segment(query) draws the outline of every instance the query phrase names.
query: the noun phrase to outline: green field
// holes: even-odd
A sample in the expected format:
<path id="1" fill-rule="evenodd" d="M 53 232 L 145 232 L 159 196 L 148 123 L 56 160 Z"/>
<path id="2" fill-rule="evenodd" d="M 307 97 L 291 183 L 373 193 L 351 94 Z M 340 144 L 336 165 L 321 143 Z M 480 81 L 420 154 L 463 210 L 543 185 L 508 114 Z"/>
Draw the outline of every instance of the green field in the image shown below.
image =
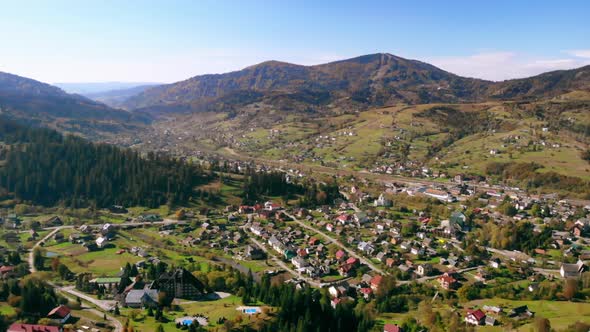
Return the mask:
<path id="1" fill-rule="evenodd" d="M 212 301 L 186 301 L 180 300 L 178 306 L 180 310 L 173 310 L 165 311 L 164 315 L 169 322 L 165 323 L 161 323 L 167 332 L 176 330 L 175 319 L 187 316 L 192 316 L 198 314 L 208 317 L 209 321 L 209 327 L 214 328 L 220 326 L 217 322 L 222 317 L 229 320 L 234 320 L 240 315 L 244 324 L 258 318 L 242 314 L 236 308 L 242 305 L 241 298 L 232 295 L 226 298 Z M 137 309 L 123 308 L 121 311 L 122 318 L 120 319 L 123 323 L 129 318 L 129 325 L 134 327 L 135 330 L 144 332 L 154 331 L 160 323 L 155 321 L 153 317 L 147 316 L 146 311 Z M 138 319 L 134 320 L 130 318 L 133 311 L 138 314 Z"/>
<path id="2" fill-rule="evenodd" d="M 546 318 L 550 320 L 552 328 L 557 329 L 563 329 L 577 321 L 590 323 L 590 303 L 580 303 L 560 301 L 514 301 L 496 298 L 496 299 L 477 300 L 467 303 L 464 307 L 470 307 L 475 306 L 479 307 L 485 305 L 498 305 L 508 309 L 523 305 L 527 305 L 529 309 L 535 313 L 535 316 Z M 495 327 L 480 327 L 479 330 L 484 331 L 505 331 L 500 325 Z M 527 332 L 532 328 L 532 324 L 525 324 L 518 329 L 518 331 Z"/>

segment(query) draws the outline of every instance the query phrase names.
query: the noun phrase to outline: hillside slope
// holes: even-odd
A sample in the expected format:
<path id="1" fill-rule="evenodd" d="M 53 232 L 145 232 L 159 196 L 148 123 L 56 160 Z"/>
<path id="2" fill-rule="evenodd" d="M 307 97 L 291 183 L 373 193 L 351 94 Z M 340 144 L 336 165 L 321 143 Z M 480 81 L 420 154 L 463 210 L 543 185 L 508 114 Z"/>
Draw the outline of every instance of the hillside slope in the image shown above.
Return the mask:
<path id="1" fill-rule="evenodd" d="M 0 72 L 0 113 L 7 117 L 26 123 L 53 128 L 65 132 L 73 133 L 92 138 L 100 138 L 133 129 L 148 122 L 149 118 L 121 110 L 114 109 L 81 96 L 68 94 L 59 88 L 41 82 L 11 74 Z"/>

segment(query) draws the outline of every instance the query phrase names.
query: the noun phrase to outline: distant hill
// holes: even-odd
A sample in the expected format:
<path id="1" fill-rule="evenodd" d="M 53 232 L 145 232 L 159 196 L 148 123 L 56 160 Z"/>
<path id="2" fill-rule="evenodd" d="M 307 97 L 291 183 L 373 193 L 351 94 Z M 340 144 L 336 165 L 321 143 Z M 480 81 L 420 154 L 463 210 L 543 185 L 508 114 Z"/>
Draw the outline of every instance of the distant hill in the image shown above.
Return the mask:
<path id="1" fill-rule="evenodd" d="M 152 86 L 159 85 L 162 83 L 144 82 L 74 82 L 72 83 L 53 83 L 53 85 L 58 87 L 69 93 L 81 94 L 86 96 L 90 94 L 104 93 L 109 91 L 118 90 L 123 90 L 141 86 Z"/>
<path id="2" fill-rule="evenodd" d="M 105 104 L 112 107 L 119 108 L 124 108 L 124 102 L 131 97 L 132 97 L 141 93 L 147 89 L 157 86 L 157 84 L 150 84 L 148 85 L 135 86 L 130 88 L 119 89 L 92 93 L 86 93 L 85 96 L 91 99 Z"/>
<path id="3" fill-rule="evenodd" d="M 492 84 L 488 89 L 486 95 L 489 99 L 498 99 L 502 100 L 511 99 L 537 99 L 545 97 L 555 97 L 573 91 L 590 91 L 590 65 L 579 68 L 570 70 L 561 70 L 544 73 L 539 75 L 527 78 L 510 80 Z"/>
<path id="4" fill-rule="evenodd" d="M 345 112 L 405 103 L 409 104 L 477 102 L 492 99 L 518 99 L 556 96 L 574 89 L 589 89 L 588 67 L 573 70 L 548 73 L 525 79 L 500 82 L 494 82 L 458 76 L 426 63 L 381 53 L 313 66 L 304 66 L 275 61 L 269 61 L 230 73 L 198 76 L 176 83 L 154 87 L 128 99 L 122 105 L 127 109 L 140 109 L 153 112 L 232 111 L 248 105 L 260 105 L 282 110 L 326 113 L 326 111 Z"/>
<path id="5" fill-rule="evenodd" d="M 0 72 L 0 113 L 7 117 L 26 123 L 53 128 L 65 132 L 73 133 L 92 138 L 98 138 L 125 131 L 133 128 L 149 121 L 146 117 L 124 111 L 111 108 L 101 103 L 96 102 L 82 96 L 69 94 L 57 87 L 30 79 L 7 73 Z"/>

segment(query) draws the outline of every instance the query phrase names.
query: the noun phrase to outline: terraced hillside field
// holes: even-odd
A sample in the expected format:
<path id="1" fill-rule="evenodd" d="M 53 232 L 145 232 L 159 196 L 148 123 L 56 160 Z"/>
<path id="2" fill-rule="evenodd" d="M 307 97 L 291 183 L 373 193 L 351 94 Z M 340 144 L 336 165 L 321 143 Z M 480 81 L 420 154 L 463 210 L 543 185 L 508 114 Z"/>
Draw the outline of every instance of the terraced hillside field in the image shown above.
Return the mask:
<path id="1" fill-rule="evenodd" d="M 539 172 L 553 172 L 590 180 L 590 164 L 581 155 L 587 150 L 590 137 L 590 97 L 588 93 L 580 92 L 567 94 L 551 100 L 532 102 L 494 102 L 471 104 L 430 104 L 409 106 L 404 104 L 354 113 L 329 116 L 318 114 L 301 115 L 273 109 L 267 105 L 259 105 L 233 113 L 204 112 L 187 115 L 156 124 L 149 137 L 143 137 L 140 147 L 162 149 L 185 154 L 198 151 L 206 151 L 271 160 L 283 160 L 306 165 L 323 165 L 339 169 L 362 170 L 387 169 L 421 169 L 425 167 L 451 175 L 460 173 L 485 174 L 486 166 L 493 162 L 532 162 L 540 165 Z"/>

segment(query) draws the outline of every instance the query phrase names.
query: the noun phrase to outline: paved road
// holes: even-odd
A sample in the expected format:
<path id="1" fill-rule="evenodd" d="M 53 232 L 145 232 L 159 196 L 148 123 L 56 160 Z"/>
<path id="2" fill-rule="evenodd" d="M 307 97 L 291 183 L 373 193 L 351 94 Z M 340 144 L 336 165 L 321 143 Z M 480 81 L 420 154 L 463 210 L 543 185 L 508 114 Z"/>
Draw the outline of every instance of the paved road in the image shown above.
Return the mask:
<path id="1" fill-rule="evenodd" d="M 528 255 L 522 252 L 518 251 L 505 250 L 492 248 L 490 247 L 485 247 L 485 249 L 489 252 L 504 256 L 508 258 L 513 259 L 519 261 L 526 261 L 530 259 L 532 258 Z"/>
<path id="2" fill-rule="evenodd" d="M 357 258 L 362 263 L 368 266 L 372 270 L 382 275 L 388 274 L 388 273 L 379 268 L 372 263 L 367 259 L 359 255 L 351 249 L 341 243 L 341 242 L 322 231 L 316 228 L 306 224 L 298 219 L 294 216 L 290 214 L 284 213 L 288 216 L 293 219 L 293 221 L 300 225 L 302 227 L 319 234 L 333 243 L 345 251 L 351 256 Z"/>
<path id="3" fill-rule="evenodd" d="M 99 317 L 105 315 L 107 320 L 114 326 L 114 332 L 123 332 L 123 326 L 121 322 L 106 312 L 100 311 L 94 308 L 90 307 L 82 308 L 82 309 L 93 313 Z M 77 302 L 77 298 L 71 297 L 74 296 L 78 297 L 77 292 L 72 292 L 72 290 L 68 289 L 70 287 L 60 287 L 52 283 L 48 283 L 51 285 L 59 292 L 61 292 L 63 296 L 67 298 L 73 302 Z M 81 299 L 86 299 L 86 295 L 85 297 L 80 296 Z M 94 301 L 87 301 L 95 305 Z M 90 298 L 93 300 L 95 299 Z"/>
<path id="4" fill-rule="evenodd" d="M 92 297 L 80 291 L 76 290 L 74 286 L 65 286 L 63 287 L 56 287 L 59 291 L 67 293 L 73 296 L 78 297 L 92 304 L 105 311 L 109 311 L 114 308 L 117 301 L 111 300 L 99 300 Z"/>

